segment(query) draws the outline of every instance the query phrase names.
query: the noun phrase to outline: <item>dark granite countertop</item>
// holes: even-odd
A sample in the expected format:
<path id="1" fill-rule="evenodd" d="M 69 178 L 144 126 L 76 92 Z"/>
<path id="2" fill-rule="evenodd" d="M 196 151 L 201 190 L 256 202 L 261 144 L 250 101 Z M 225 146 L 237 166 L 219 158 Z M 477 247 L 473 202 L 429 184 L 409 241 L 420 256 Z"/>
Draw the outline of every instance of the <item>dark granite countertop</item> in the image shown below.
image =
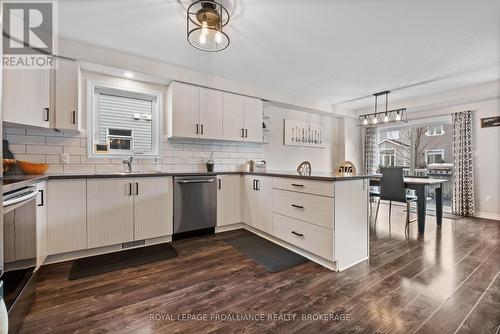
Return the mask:
<path id="1" fill-rule="evenodd" d="M 371 178 L 374 175 L 341 176 L 337 176 L 333 173 L 327 172 L 316 172 L 309 176 L 300 175 L 295 171 L 270 171 L 263 172 L 254 172 L 224 171 L 208 173 L 206 172 L 185 172 L 181 173 L 167 172 L 145 172 L 123 173 L 93 173 L 71 174 L 55 174 L 33 175 L 21 175 L 15 174 L 3 176 L 3 180 L 10 181 L 3 184 L 3 193 L 21 188 L 43 180 L 52 179 L 71 179 L 94 178 L 110 178 L 133 177 L 150 177 L 173 176 L 209 176 L 238 174 L 243 175 L 252 175 L 276 177 L 294 178 L 324 181 L 345 181 Z"/>

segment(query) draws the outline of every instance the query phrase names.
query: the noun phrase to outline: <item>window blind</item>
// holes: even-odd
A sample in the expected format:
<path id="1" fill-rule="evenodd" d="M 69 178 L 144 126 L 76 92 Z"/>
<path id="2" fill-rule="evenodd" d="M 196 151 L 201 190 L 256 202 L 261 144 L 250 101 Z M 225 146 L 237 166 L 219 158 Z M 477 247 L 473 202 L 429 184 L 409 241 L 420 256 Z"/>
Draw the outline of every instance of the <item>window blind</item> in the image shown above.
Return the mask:
<path id="1" fill-rule="evenodd" d="M 98 105 L 99 125 L 99 140 L 102 144 L 107 142 L 107 128 L 132 130 L 133 144 L 133 151 L 149 152 L 153 149 L 152 138 L 152 121 L 146 119 L 147 116 L 151 117 L 153 110 L 153 101 L 149 100 L 120 96 L 103 93 L 99 93 Z M 135 119 L 134 115 L 140 115 L 140 119 Z"/>

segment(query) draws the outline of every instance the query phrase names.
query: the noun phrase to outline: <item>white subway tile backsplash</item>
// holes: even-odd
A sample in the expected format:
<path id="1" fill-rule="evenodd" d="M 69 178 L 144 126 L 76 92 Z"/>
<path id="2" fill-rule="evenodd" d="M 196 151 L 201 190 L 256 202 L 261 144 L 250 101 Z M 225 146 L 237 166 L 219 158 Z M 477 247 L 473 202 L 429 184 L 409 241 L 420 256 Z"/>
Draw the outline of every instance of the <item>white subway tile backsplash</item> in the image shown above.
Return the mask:
<path id="1" fill-rule="evenodd" d="M 27 153 L 40 154 L 59 154 L 63 153 L 63 147 L 61 146 L 51 146 L 31 145 L 27 145 Z"/>
<path id="2" fill-rule="evenodd" d="M 11 144 L 26 144 L 39 145 L 43 145 L 46 143 L 46 139 L 47 137 L 42 136 L 38 136 L 18 135 L 20 134 L 15 135 L 11 134 L 7 134 L 6 138 L 9 142 Z"/>
<path id="3" fill-rule="evenodd" d="M 77 137 L 69 137 L 71 138 L 65 137 L 46 137 L 47 139 L 46 143 L 47 145 L 66 146 L 71 146 L 80 147 L 81 145 L 81 139 Z"/>
<path id="4" fill-rule="evenodd" d="M 124 170 L 122 159 L 118 158 L 111 159 L 105 158 L 87 158 L 87 140 L 85 131 L 79 134 L 72 131 L 57 132 L 49 129 L 38 129 L 4 128 L 4 135 L 10 142 L 10 147 L 17 159 L 27 160 L 35 162 L 47 162 L 49 166 L 48 173 L 68 173 L 72 174 L 102 172 L 120 172 Z M 204 140 L 205 139 L 180 139 L 172 140 L 168 139 L 162 144 L 161 157 L 159 158 L 160 170 L 166 172 L 206 172 L 206 163 L 212 152 L 216 171 L 240 171 L 249 160 L 264 160 L 264 148 L 262 144 Z M 153 159 L 136 159 L 134 163 L 134 170 L 151 171 Z M 61 153 L 69 154 L 69 164 L 61 165 Z"/>

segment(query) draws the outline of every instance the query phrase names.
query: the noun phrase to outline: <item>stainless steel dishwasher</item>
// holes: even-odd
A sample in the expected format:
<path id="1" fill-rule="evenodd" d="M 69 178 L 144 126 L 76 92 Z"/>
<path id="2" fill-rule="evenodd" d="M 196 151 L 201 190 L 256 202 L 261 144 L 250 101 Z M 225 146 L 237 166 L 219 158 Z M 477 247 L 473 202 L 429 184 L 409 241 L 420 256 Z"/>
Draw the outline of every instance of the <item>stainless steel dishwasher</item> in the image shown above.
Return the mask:
<path id="1" fill-rule="evenodd" d="M 216 176 L 184 176 L 182 177 L 174 177 L 174 239 L 178 239 L 187 236 L 208 233 L 213 233 L 216 225 L 217 213 L 217 187 Z"/>

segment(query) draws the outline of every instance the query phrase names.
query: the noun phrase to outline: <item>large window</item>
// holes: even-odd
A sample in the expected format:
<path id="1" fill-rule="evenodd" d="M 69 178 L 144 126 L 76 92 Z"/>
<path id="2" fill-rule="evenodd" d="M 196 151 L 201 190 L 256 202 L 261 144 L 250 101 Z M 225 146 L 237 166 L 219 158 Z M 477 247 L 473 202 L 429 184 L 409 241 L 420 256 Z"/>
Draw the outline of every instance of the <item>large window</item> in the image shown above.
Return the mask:
<path id="1" fill-rule="evenodd" d="M 132 91 L 89 82 L 90 107 L 89 114 L 89 156 L 95 157 L 100 156 L 159 156 L 159 149 L 160 135 L 162 131 L 161 123 L 162 107 L 162 92 Z"/>
<path id="2" fill-rule="evenodd" d="M 382 167 L 388 167 L 395 166 L 395 149 L 391 148 L 387 149 L 383 149 L 379 150 L 379 165 Z"/>
<path id="3" fill-rule="evenodd" d="M 444 163 L 445 162 L 444 157 L 444 149 L 433 149 L 431 150 L 427 150 L 425 151 L 426 161 L 427 165 L 432 164 L 440 163 Z"/>
<path id="4" fill-rule="evenodd" d="M 377 133 L 378 167 L 398 166 L 403 167 L 404 175 L 423 177 L 440 178 L 451 180 L 453 171 L 452 129 L 451 122 L 451 118 L 448 122 L 444 119 L 435 120 L 435 118 L 427 121 L 421 120 L 416 124 L 408 124 L 407 126 L 395 128 L 379 127 Z M 443 188 L 444 210 L 450 212 L 452 187 L 452 181 L 444 183 Z M 434 206 L 434 192 L 430 190 L 427 194 L 428 202 L 428 206 L 431 210 Z"/>

